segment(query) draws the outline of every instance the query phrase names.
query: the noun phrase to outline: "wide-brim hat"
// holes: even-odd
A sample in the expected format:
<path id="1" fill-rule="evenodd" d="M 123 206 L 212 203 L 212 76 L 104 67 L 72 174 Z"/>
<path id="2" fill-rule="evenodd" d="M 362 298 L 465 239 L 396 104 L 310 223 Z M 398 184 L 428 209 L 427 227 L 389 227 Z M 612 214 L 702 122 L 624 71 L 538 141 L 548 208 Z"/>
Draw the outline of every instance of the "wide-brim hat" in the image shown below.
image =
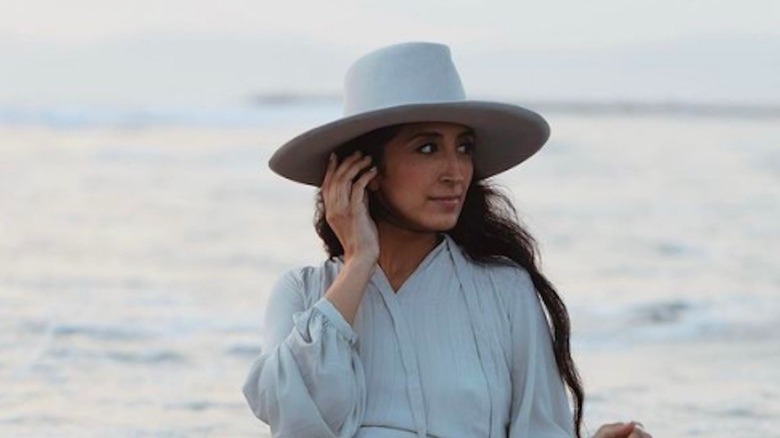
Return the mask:
<path id="1" fill-rule="evenodd" d="M 314 186 L 320 186 L 324 176 L 329 154 L 343 144 L 359 136 L 379 128 L 398 124 L 421 122 L 446 122 L 462 124 L 473 129 L 475 137 L 474 172 L 476 178 L 487 178 L 517 165 L 538 151 L 549 137 L 549 126 L 542 116 L 528 109 L 512 104 L 484 101 L 467 100 L 461 81 L 447 46 L 435 43 L 414 42 L 394 45 L 376 50 L 358 59 L 348 70 L 344 84 L 344 117 L 302 133 L 280 147 L 269 160 L 271 170 L 289 179 Z"/>

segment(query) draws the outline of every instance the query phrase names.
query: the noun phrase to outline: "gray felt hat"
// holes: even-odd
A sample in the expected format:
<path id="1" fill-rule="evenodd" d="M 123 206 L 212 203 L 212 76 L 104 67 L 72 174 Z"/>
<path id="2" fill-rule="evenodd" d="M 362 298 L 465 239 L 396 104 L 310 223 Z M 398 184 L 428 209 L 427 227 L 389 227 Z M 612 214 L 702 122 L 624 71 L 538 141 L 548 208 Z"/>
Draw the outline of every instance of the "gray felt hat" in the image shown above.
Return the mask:
<path id="1" fill-rule="evenodd" d="M 475 177 L 485 178 L 506 170 L 520 163 L 538 151 L 549 137 L 549 125 L 539 114 L 519 106 L 494 102 L 467 100 L 461 81 L 447 46 L 434 43 L 414 42 L 399 44 L 379 49 L 360 58 L 348 70 L 344 84 L 344 117 L 302 133 L 279 148 L 270 159 L 269 165 L 272 170 L 289 179 L 318 187 L 323 179 L 329 154 L 345 142 L 376 129 L 396 124 L 420 122 L 449 122 L 465 125 L 474 129 L 476 145 L 474 155 Z"/>

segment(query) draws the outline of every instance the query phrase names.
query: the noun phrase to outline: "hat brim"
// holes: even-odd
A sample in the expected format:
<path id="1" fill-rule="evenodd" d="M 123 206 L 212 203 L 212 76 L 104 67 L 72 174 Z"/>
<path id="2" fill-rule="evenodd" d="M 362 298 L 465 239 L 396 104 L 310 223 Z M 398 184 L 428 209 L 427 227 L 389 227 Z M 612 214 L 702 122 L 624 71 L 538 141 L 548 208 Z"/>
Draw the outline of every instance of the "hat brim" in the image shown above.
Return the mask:
<path id="1" fill-rule="evenodd" d="M 519 106 L 494 102 L 478 101 L 450 102 L 401 105 L 353 115 L 316 127 L 297 136 L 280 147 L 270 159 L 269 167 L 278 174 L 294 181 L 319 187 L 323 179 L 329 154 L 346 142 L 376 129 L 397 124 L 424 122 L 446 122 L 462 124 L 474 129 L 476 144 L 474 155 L 475 174 L 476 178 L 487 178 L 517 165 L 537 152 L 549 138 L 549 126 L 543 117 L 532 111 Z"/>

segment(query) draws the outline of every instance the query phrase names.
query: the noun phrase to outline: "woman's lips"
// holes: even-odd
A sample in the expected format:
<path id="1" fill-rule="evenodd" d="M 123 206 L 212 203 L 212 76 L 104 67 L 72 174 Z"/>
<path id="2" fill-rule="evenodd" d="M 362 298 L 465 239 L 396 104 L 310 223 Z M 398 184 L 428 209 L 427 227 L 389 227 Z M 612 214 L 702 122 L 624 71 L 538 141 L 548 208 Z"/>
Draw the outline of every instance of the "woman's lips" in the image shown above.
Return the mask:
<path id="1" fill-rule="evenodd" d="M 461 196 L 439 196 L 435 197 L 430 197 L 431 200 L 445 208 L 456 208 L 460 204 L 461 200 Z"/>

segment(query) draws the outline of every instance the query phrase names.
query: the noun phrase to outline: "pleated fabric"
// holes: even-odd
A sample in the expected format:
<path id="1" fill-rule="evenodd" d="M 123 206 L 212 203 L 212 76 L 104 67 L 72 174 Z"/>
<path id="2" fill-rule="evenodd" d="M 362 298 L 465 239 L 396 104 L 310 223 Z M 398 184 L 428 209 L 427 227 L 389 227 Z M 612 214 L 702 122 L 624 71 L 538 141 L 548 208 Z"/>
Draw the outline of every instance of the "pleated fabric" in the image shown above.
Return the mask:
<path id="1" fill-rule="evenodd" d="M 270 426 L 274 437 L 358 437 L 362 438 L 461 437 L 561 438 L 573 436 L 572 418 L 566 393 L 555 364 L 548 323 L 527 272 L 512 263 L 484 265 L 473 262 L 446 234 L 440 244 L 431 251 L 398 291 L 394 291 L 378 265 L 365 291 L 353 328 L 323 295 L 344 265 L 341 259 L 326 260 L 321 266 L 296 269 L 283 275 L 272 291 L 264 314 L 262 352 L 251 368 L 244 385 L 244 394 L 255 415 Z"/>

